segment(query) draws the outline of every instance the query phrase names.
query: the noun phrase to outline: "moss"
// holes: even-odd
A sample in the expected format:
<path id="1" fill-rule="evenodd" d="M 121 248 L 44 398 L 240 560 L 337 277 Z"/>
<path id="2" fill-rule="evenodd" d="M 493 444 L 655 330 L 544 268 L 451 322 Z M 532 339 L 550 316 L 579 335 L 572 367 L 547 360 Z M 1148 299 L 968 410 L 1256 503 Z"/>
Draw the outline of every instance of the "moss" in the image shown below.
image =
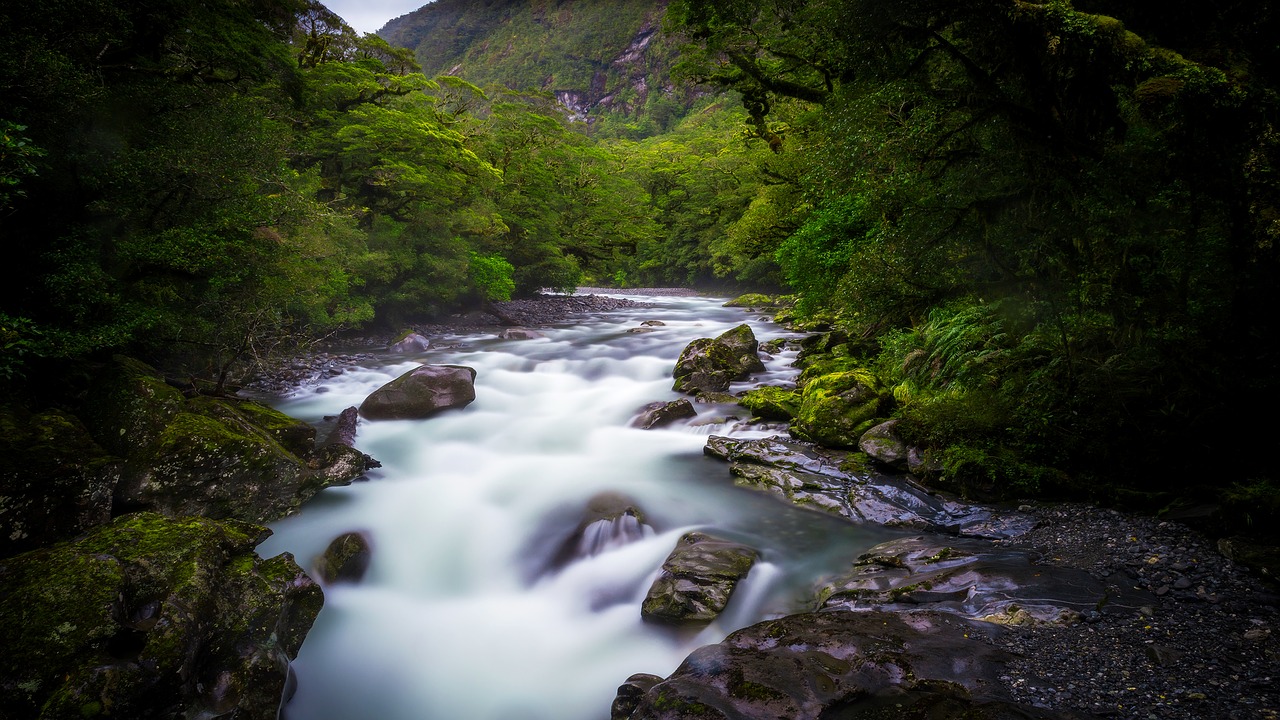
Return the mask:
<path id="1" fill-rule="evenodd" d="M 767 295 L 759 293 L 747 293 L 725 303 L 723 307 L 736 307 L 755 308 L 770 307 L 775 305 L 775 299 Z"/>
<path id="2" fill-rule="evenodd" d="M 188 405 L 191 410 L 240 425 L 247 432 L 257 431 L 265 434 L 294 454 L 303 455 L 314 449 L 316 432 L 314 427 L 304 422 L 251 400 L 200 397 L 192 400 Z"/>
<path id="3" fill-rule="evenodd" d="M 795 416 L 800 404 L 800 396 L 796 391 L 774 386 L 770 386 L 749 391 L 739 400 L 739 404 L 751 411 L 756 416 L 769 419 L 788 420 Z"/>
<path id="4" fill-rule="evenodd" d="M 860 435 L 875 424 L 880 415 L 883 402 L 880 384 L 870 372 L 862 368 L 811 377 L 801 392 L 801 402 L 792 427 L 793 434 L 829 447 L 856 447 Z"/>

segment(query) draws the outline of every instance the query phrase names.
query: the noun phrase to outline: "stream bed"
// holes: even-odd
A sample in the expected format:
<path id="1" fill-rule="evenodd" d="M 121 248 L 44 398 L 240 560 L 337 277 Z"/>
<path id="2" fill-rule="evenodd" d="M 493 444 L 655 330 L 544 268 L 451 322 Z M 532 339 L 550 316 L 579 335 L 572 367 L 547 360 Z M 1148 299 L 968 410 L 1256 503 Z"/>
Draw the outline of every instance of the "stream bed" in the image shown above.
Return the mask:
<path id="1" fill-rule="evenodd" d="M 418 364 L 462 364 L 477 369 L 475 403 L 419 421 L 360 421 L 356 446 L 383 463 L 366 482 L 325 490 L 298 514 L 273 524 L 274 535 L 257 549 L 265 558 L 288 550 L 308 569 L 333 538 L 347 532 L 364 532 L 372 546 L 372 563 L 362 583 L 325 587 L 325 605 L 294 664 L 298 688 L 283 710 L 291 720 L 464 718 L 470 720 L 596 720 L 606 717 L 617 686 L 634 672 L 669 674 L 691 650 L 764 618 L 809 608 L 815 580 L 847 567 L 856 555 L 894 535 L 883 528 L 859 526 L 734 486 L 725 464 L 702 455 L 709 434 L 748 438 L 769 435 L 726 416 L 747 414 L 735 405 L 697 404 L 698 417 L 667 428 L 643 431 L 628 426 L 642 406 L 673 398 L 671 371 L 684 345 L 747 322 L 761 341 L 791 336 L 779 326 L 741 309 L 722 307 L 723 297 L 643 297 L 648 306 L 597 313 L 540 329 L 545 338 L 505 341 L 492 334 L 434 338 L 432 349 L 409 356 L 388 354 L 275 402 L 279 410 L 317 425 Z M 640 602 L 680 535 L 695 529 L 756 547 L 762 556 L 717 622 L 698 630 L 679 631 L 641 621 Z M 640 537 L 557 563 L 591 500 L 604 492 L 623 496 L 641 510 L 648 526 Z M 767 371 L 730 391 L 791 379 L 793 352 L 767 359 Z M 663 323 L 638 333 L 642 321 Z"/>

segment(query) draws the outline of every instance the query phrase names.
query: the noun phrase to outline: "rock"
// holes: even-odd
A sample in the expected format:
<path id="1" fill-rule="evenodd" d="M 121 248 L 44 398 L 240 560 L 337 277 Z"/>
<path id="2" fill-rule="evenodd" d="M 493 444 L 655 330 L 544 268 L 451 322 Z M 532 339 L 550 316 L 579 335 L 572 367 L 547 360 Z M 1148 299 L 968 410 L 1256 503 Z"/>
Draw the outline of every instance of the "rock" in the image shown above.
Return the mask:
<path id="1" fill-rule="evenodd" d="M 794 417 L 799 408 L 800 402 L 800 395 L 794 390 L 773 386 L 767 386 L 749 391 L 739 399 L 739 404 L 751 411 L 754 415 L 761 418 L 788 421 Z"/>
<path id="2" fill-rule="evenodd" d="M 616 695 L 611 707 L 610 720 L 625 720 L 631 716 L 645 693 L 655 685 L 663 680 L 660 676 L 643 673 L 637 673 L 629 677 L 617 690 Z"/>
<path id="3" fill-rule="evenodd" d="M 722 307 L 731 307 L 754 308 L 771 307 L 776 305 L 775 299 L 765 294 L 757 293 L 747 293 L 725 303 Z"/>
<path id="4" fill-rule="evenodd" d="M 669 425 L 681 419 L 696 417 L 697 413 L 692 404 L 686 397 L 675 401 L 651 403 L 642 408 L 640 414 L 631 422 L 631 426 L 643 429 L 651 429 Z"/>
<path id="5" fill-rule="evenodd" d="M 106 452 L 92 437 L 76 417 L 55 409 L 32 414 L 16 407 L 0 406 L 0 558 L 70 538 L 110 520 L 113 495 L 123 460 Z"/>
<path id="6" fill-rule="evenodd" d="M 1217 544 L 1219 551 L 1227 558 L 1256 572 L 1260 577 L 1273 584 L 1280 582 L 1280 548 L 1272 544 L 1267 544 L 1241 537 L 1221 538 Z"/>
<path id="7" fill-rule="evenodd" d="M 430 340 L 424 336 L 414 332 L 409 332 L 389 347 L 388 351 L 392 353 L 407 354 L 425 351 L 430 348 Z"/>
<path id="8" fill-rule="evenodd" d="M 286 554 L 265 560 L 254 555 L 254 546 L 270 532 L 259 525 L 199 518 L 167 519 L 154 513 L 123 516 L 77 540 L 10 558 L 0 566 L 0 638 L 0 717 L 222 717 L 273 720 L 288 679 L 288 668 L 324 600 L 319 589 Z"/>
<path id="9" fill-rule="evenodd" d="M 730 470 L 737 484 L 774 493 L 796 504 L 838 513 L 855 522 L 934 531 L 971 537 L 1002 539 L 1016 537 L 1030 531 L 1036 524 L 1030 515 L 947 501 L 905 478 L 867 472 L 857 467 L 846 452 L 821 448 L 777 437 L 746 439 L 709 436 L 704 453 L 730 462 Z"/>
<path id="10" fill-rule="evenodd" d="M 878 381 L 869 371 L 856 369 L 820 375 L 808 380 L 801 391 L 799 407 L 793 420 L 791 431 L 794 436 L 834 448 L 856 448 L 863 433 L 877 424 L 885 399 Z"/>
<path id="11" fill-rule="evenodd" d="M 547 570 L 560 570 L 576 560 L 595 556 L 626 545 L 652 535 L 654 531 L 646 522 L 645 514 L 631 498 L 617 493 L 605 492 L 592 497 L 583 510 L 573 531 L 559 542 L 559 548 L 545 565 Z M 638 592 L 639 586 L 629 589 Z M 627 596 L 634 597 L 634 592 Z"/>
<path id="12" fill-rule="evenodd" d="M 907 470 L 909 450 L 907 446 L 896 434 L 895 429 L 899 421 L 895 419 L 874 426 L 866 431 L 859 440 L 858 447 L 865 453 L 878 462 L 884 465 L 897 470 Z"/>
<path id="13" fill-rule="evenodd" d="M 159 382 L 152 369 L 139 362 L 119 357 L 104 372 L 98 387 L 101 391 L 86 402 L 89 429 L 98 441 L 119 448 L 123 458 L 113 496 L 114 507 L 124 510 L 150 510 L 173 516 L 194 515 L 259 523 L 275 520 L 296 510 L 305 501 L 328 485 L 348 483 L 375 462 L 352 449 L 314 451 L 315 428 L 253 401 L 236 398 L 199 396 L 188 399 Z M 118 441 L 127 436 L 131 442 Z"/>
<path id="14" fill-rule="evenodd" d="M 969 636 L 975 628 L 963 620 L 942 614 L 920 612 L 909 616 L 877 612 L 818 612 L 765 621 L 733 633 L 722 642 L 697 649 L 669 677 L 648 689 L 629 718 L 633 720 L 784 718 L 939 718 L 1004 719 L 1057 717 L 1051 712 L 1018 707 L 997 692 L 999 678 L 1011 656 Z"/>
<path id="15" fill-rule="evenodd" d="M 742 324 L 713 339 L 703 338 L 692 341 L 682 352 L 673 373 L 675 381 L 672 389 L 690 394 L 727 391 L 732 381 L 748 378 L 750 374 L 765 369 L 757 354 L 758 344 L 749 326 Z"/>
<path id="16" fill-rule="evenodd" d="M 663 321 L 657 320 L 645 320 L 639 324 L 646 327 L 662 327 L 666 325 Z"/>
<path id="17" fill-rule="evenodd" d="M 655 328 L 649 327 L 638 327 L 634 328 L 629 328 L 626 332 L 630 334 L 645 334 L 655 332 Z"/>
<path id="18" fill-rule="evenodd" d="M 642 616 L 645 620 L 672 624 L 705 623 L 715 619 L 726 606 L 739 581 L 746 577 L 757 558 L 757 552 L 750 547 L 701 533 L 692 532 L 684 534 L 663 564 L 661 573 L 650 588 L 642 605 Z"/>
<path id="19" fill-rule="evenodd" d="M 358 409 L 352 406 L 343 410 L 336 418 L 335 425 L 326 437 L 324 445 L 341 445 L 350 447 L 354 446 L 358 422 Z"/>
<path id="20" fill-rule="evenodd" d="M 499 333 L 498 337 L 502 339 L 511 340 L 528 340 L 546 337 L 543 333 L 533 330 L 521 327 L 511 327 L 503 330 Z"/>
<path id="21" fill-rule="evenodd" d="M 359 407 L 359 414 L 366 419 L 374 420 L 395 419 L 421 419 L 444 410 L 466 406 L 475 400 L 474 380 L 477 372 L 469 367 L 449 365 L 423 365 L 404 374 L 374 391 Z"/>
<path id="22" fill-rule="evenodd" d="M 362 532 L 347 532 L 334 539 L 314 563 L 317 578 L 326 585 L 341 583 L 359 583 L 363 578 L 370 564 L 372 549 L 368 539 Z"/>
<path id="23" fill-rule="evenodd" d="M 877 545 L 862 555 L 850 570 L 825 581 L 817 593 L 821 609 L 914 611 L 924 609 L 953 613 L 971 619 L 1006 625 L 1071 625 L 1080 621 L 1081 615 L 1105 601 L 1135 602 L 1142 596 L 1132 591 L 1113 591 L 1080 569 L 1050 568 L 1034 564 L 1032 556 L 1024 551 L 994 547 L 991 543 L 970 539 L 918 536 L 898 539 Z"/>

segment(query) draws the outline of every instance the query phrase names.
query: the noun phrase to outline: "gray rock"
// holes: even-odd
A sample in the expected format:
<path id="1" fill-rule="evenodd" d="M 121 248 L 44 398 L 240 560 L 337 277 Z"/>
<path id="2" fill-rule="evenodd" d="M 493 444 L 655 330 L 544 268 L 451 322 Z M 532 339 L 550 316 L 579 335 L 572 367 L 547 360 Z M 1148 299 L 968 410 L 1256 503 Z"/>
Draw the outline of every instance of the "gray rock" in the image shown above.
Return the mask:
<path id="1" fill-rule="evenodd" d="M 650 588 L 642 605 L 642 616 L 645 620 L 671 624 L 693 624 L 710 622 L 724 610 L 739 581 L 746 577 L 757 558 L 757 552 L 750 547 L 701 533 L 691 532 L 682 536 L 662 567 L 661 573 Z"/>
<path id="2" fill-rule="evenodd" d="M 533 330 L 521 327 L 505 328 L 499 333 L 498 337 L 502 339 L 511 340 L 528 340 L 546 337 L 543 333 Z"/>
<path id="3" fill-rule="evenodd" d="M 477 372 L 469 367 L 449 365 L 423 365 L 408 372 L 374 391 L 359 407 L 359 414 L 369 420 L 397 419 L 421 419 L 447 409 L 463 407 L 475 400 L 474 380 Z"/>
<path id="4" fill-rule="evenodd" d="M 616 695 L 611 707 L 610 720 L 625 720 L 630 717 L 646 692 L 664 679 L 660 676 L 644 673 L 637 673 L 629 677 L 617 690 Z"/>
<path id="5" fill-rule="evenodd" d="M 895 418 L 868 429 L 861 437 L 858 444 L 861 450 L 875 460 L 889 467 L 899 470 L 907 470 L 909 451 L 908 446 L 898 437 L 895 431 L 898 422 Z"/>
<path id="6" fill-rule="evenodd" d="M 650 429 L 666 426 L 682 419 L 696 417 L 697 413 L 692 404 L 686 397 L 675 401 L 651 403 L 642 408 L 640 414 L 631 422 L 631 426 L 643 429 Z"/>
<path id="7" fill-rule="evenodd" d="M 745 379 L 753 373 L 766 369 L 758 355 L 758 342 L 748 325 L 742 324 L 713 339 L 700 338 L 690 343 L 681 354 L 673 372 L 674 380 L 673 389 L 691 394 L 726 391 L 733 381 Z"/>
<path id="8" fill-rule="evenodd" d="M 392 353 L 406 354 L 424 351 L 430 347 L 430 339 L 415 332 L 411 332 L 389 347 L 388 351 Z"/>

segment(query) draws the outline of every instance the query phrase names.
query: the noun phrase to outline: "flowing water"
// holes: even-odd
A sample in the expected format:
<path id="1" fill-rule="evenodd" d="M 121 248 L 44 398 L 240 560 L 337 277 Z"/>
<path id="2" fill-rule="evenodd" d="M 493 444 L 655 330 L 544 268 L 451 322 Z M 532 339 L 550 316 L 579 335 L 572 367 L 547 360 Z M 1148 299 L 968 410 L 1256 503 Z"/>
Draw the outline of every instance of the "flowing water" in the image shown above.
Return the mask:
<path id="1" fill-rule="evenodd" d="M 294 516 L 274 524 L 275 535 L 258 548 L 263 557 L 289 550 L 305 568 L 343 532 L 360 531 L 372 540 L 372 563 L 361 584 L 325 587 L 325 604 L 296 661 L 297 691 L 284 709 L 288 720 L 596 720 L 606 718 L 616 687 L 634 672 L 668 675 L 692 649 L 761 619 L 801 609 L 815 578 L 841 568 L 885 535 L 733 486 L 726 464 L 702 456 L 708 434 L 762 436 L 769 432 L 739 428 L 724 416 L 745 413 L 735 406 L 698 405 L 699 417 L 671 427 L 646 431 L 628 427 L 641 406 L 680 397 L 671 390 L 671 370 L 684 345 L 748 321 L 761 341 L 787 335 L 781 328 L 709 297 L 644 297 L 651 306 L 597 314 L 545 330 L 545 338 L 509 342 L 490 336 L 457 338 L 413 357 L 387 355 L 382 363 L 356 369 L 276 403 L 282 411 L 314 423 L 360 402 L 377 387 L 422 363 L 464 364 L 477 370 L 475 403 L 422 421 L 361 421 L 356 446 L 384 464 L 365 482 L 326 490 Z M 677 539 L 695 529 L 752 545 L 762 556 L 717 622 L 699 631 L 679 631 L 642 622 L 639 603 Z M 588 528 L 574 540 L 589 500 L 605 492 L 626 496 L 643 513 L 644 525 L 629 516 Z M 752 383 L 776 382 L 793 376 L 792 354 L 782 353 Z M 628 333 L 643 320 L 663 321 L 652 333 Z"/>

